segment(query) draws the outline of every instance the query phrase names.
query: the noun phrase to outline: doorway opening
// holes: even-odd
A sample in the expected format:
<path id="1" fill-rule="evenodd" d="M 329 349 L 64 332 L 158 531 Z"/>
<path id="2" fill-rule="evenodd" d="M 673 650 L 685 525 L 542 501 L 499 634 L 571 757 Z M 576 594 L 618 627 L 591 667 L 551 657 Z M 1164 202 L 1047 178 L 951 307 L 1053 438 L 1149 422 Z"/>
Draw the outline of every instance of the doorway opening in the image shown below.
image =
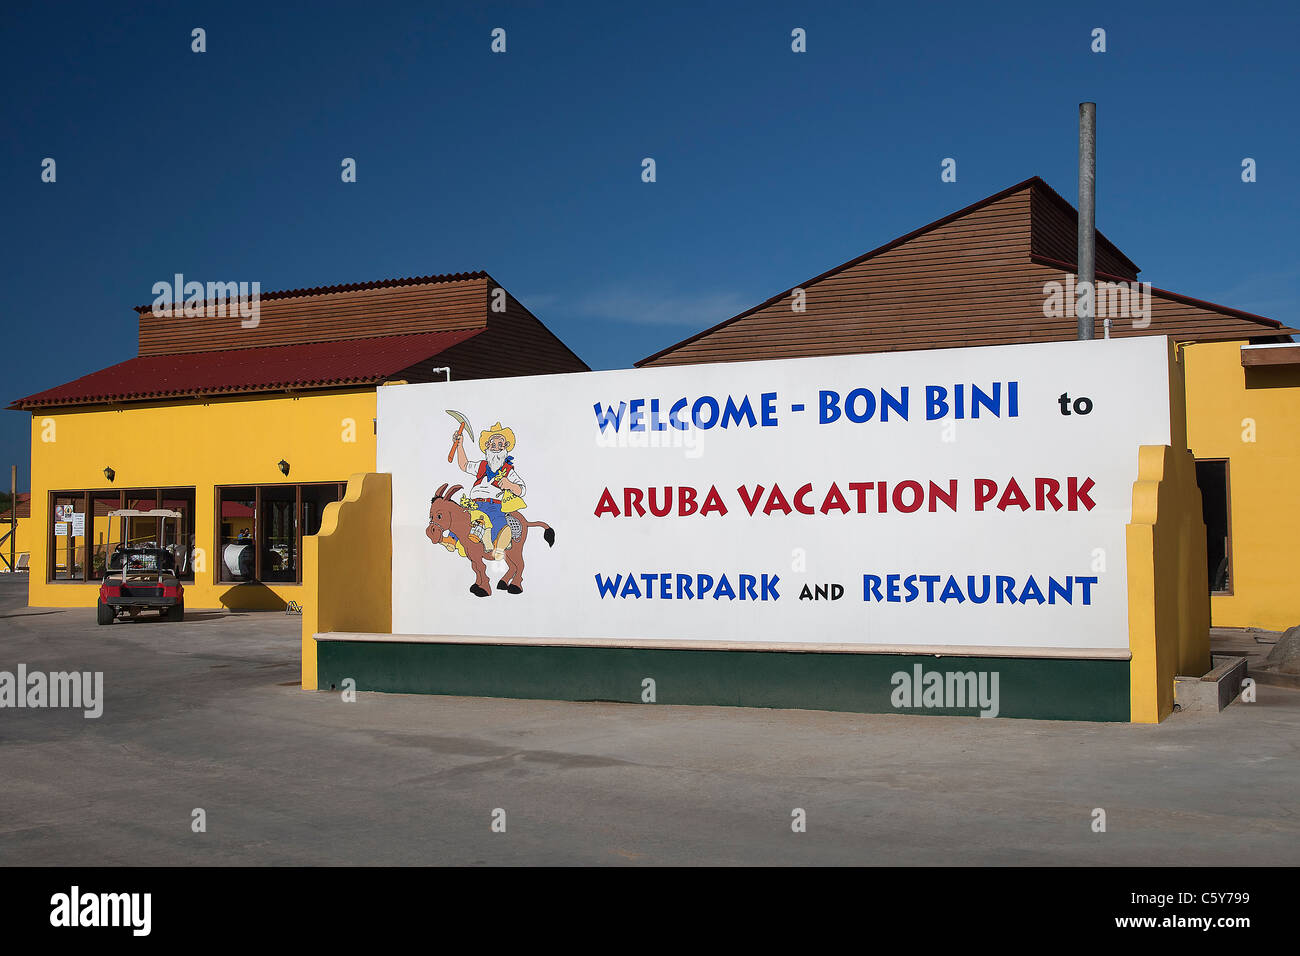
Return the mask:
<path id="1" fill-rule="evenodd" d="M 1208 589 L 1215 594 L 1232 594 L 1231 539 L 1231 521 L 1229 463 L 1226 458 L 1196 461 L 1196 476 L 1202 499 L 1203 518 L 1206 528 Z"/>

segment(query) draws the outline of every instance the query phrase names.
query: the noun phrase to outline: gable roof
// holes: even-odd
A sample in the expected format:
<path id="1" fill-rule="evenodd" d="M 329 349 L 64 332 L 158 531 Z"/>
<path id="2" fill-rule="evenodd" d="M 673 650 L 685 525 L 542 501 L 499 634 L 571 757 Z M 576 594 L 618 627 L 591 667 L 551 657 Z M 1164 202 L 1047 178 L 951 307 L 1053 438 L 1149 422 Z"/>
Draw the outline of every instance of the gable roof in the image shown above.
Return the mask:
<path id="1" fill-rule="evenodd" d="M 1031 291 L 1031 281 L 1041 288 L 1043 279 L 1032 267 L 1040 265 L 1072 272 L 1076 266 L 1057 256 L 1073 257 L 1078 212 L 1040 177 L 1034 176 L 897 238 L 784 291 L 739 314 L 692 335 L 635 363 L 639 367 L 671 357 L 677 361 L 723 361 L 743 333 L 736 326 L 761 328 L 767 350 L 782 346 L 783 333 L 773 329 L 784 322 L 786 339 L 795 337 L 818 320 L 811 310 L 792 318 L 788 298 L 801 288 L 811 301 L 817 295 L 839 303 L 837 321 L 844 320 L 847 301 L 865 305 L 870 297 L 879 315 L 905 312 L 902 304 L 892 308 L 880 305 L 881 296 L 907 297 L 910 286 L 897 281 L 925 272 L 925 290 L 933 299 L 945 281 L 951 288 L 966 282 L 962 308 L 953 308 L 951 297 L 931 309 L 919 301 L 911 310 L 911 333 L 904 336 L 882 322 L 850 348 L 845 341 L 856 332 L 838 328 L 836 342 L 819 352 L 817 346 L 801 345 L 796 354 L 840 354 L 846 351 L 871 351 L 1019 341 L 1037 341 L 1073 337 L 1074 318 L 1057 330 L 1044 322 L 1041 311 L 1043 294 Z M 1153 288 L 1152 295 L 1228 317 L 1227 324 L 1210 321 L 1212 337 L 1288 334 L 1292 331 L 1274 320 Z M 981 268 L 993 257 L 1012 268 L 998 278 L 1003 286 L 1015 285 L 1015 302 L 1006 299 L 973 303 L 971 262 L 979 262 Z M 1097 277 L 1109 281 L 1136 281 L 1139 268 L 1099 231 L 1097 235 Z M 995 322 L 980 315 L 991 326 L 959 341 L 934 342 L 949 326 L 965 324 L 981 308 L 1006 314 Z M 862 269 L 876 268 L 872 260 L 892 259 L 905 254 L 913 261 L 905 268 L 895 268 L 896 276 L 881 278 L 869 298 L 863 288 Z M 935 246 L 942 236 L 954 237 L 967 219 L 972 232 L 960 267 L 938 256 Z M 1020 222 L 1016 230 L 1004 225 L 998 242 L 974 233 L 994 228 L 985 221 L 992 217 Z M 1190 315 L 1180 315 L 1176 323 L 1183 338 L 1198 338 Z M 1037 322 L 1031 321 L 1030 297 L 1036 295 Z M 980 280 L 986 289 L 994 277 L 984 274 Z M 716 344 L 700 342 L 723 332 Z M 859 315 L 856 322 L 860 328 L 868 319 Z M 761 321 L 744 321 L 765 312 Z M 938 332 L 926 332 L 925 325 L 935 326 Z M 829 291 L 838 282 L 844 290 Z M 936 281 L 946 270 L 952 275 Z M 923 269 L 916 261 L 931 263 Z M 747 353 L 737 359 L 758 357 Z M 916 249 L 902 250 L 911 242 Z"/>
<path id="2" fill-rule="evenodd" d="M 138 356 L 73 381 L 14 401 L 8 408 L 21 410 L 51 406 L 152 400 L 174 397 L 376 385 L 485 331 L 484 327 L 451 331 L 379 337 L 341 342 L 313 342 L 290 345 L 162 355 Z"/>
<path id="3" fill-rule="evenodd" d="M 137 357 L 10 403 L 11 409 L 159 400 L 165 398 L 374 385 L 396 377 L 412 381 L 429 381 L 438 367 L 455 365 L 457 378 L 584 371 L 589 367 L 562 341 L 483 270 L 258 293 L 258 320 L 245 325 L 233 300 L 216 314 L 184 315 L 182 302 L 170 315 L 154 314 L 152 306 L 139 306 L 139 346 Z M 497 359 L 506 344 L 516 348 L 513 360 L 503 372 Z"/>

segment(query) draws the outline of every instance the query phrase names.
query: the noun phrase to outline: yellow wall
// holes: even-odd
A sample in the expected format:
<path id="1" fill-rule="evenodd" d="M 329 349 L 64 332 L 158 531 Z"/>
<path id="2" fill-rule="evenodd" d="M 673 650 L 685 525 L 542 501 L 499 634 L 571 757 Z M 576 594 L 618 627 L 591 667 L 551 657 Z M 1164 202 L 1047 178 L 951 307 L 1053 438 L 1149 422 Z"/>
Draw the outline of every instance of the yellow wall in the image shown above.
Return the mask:
<path id="1" fill-rule="evenodd" d="M 1189 451 L 1168 446 L 1144 446 L 1139 449 L 1139 476 L 1134 485 L 1132 521 L 1126 529 L 1129 611 L 1131 718 L 1134 722 L 1157 723 L 1172 712 L 1176 676 L 1202 676 L 1210 670 L 1209 625 L 1210 611 L 1205 579 L 1206 556 L 1204 524 L 1201 519 L 1201 500 L 1195 473 L 1195 463 Z"/>
<path id="2" fill-rule="evenodd" d="M 344 500 L 326 507 L 319 534 L 304 539 L 302 645 L 302 688 L 317 689 L 317 650 L 314 634 L 335 631 L 392 633 L 392 592 L 391 475 L 386 473 L 355 474 L 350 478 Z"/>
<path id="3" fill-rule="evenodd" d="M 1300 540 L 1300 368 L 1284 366 L 1245 369 L 1241 366 L 1240 347 L 1244 342 L 1188 344 L 1183 351 L 1187 373 L 1188 445 L 1197 459 L 1227 458 L 1229 462 L 1231 594 L 1211 596 L 1213 625 L 1281 630 L 1300 623 L 1300 588 L 1296 583 L 1295 541 Z"/>
<path id="4" fill-rule="evenodd" d="M 1173 711 L 1175 676 L 1201 676 L 1210 670 L 1210 611 L 1206 572 L 1206 544 L 1200 491 L 1196 481 L 1195 460 L 1187 446 L 1186 364 L 1171 342 L 1169 346 L 1169 372 L 1170 446 L 1143 446 L 1138 449 L 1138 476 L 1133 488 L 1131 521 L 1126 528 L 1126 551 L 1128 580 L 1131 721 L 1157 723 Z"/>
<path id="5" fill-rule="evenodd" d="M 194 524 L 196 553 L 194 582 L 184 584 L 187 608 L 246 607 L 282 607 L 288 600 L 302 601 L 303 585 L 279 583 L 255 584 L 218 583 L 219 555 L 214 553 L 214 489 L 220 485 L 342 482 L 353 473 L 374 471 L 376 458 L 375 434 L 376 392 L 371 390 L 201 401 L 38 413 L 32 419 L 31 530 L 49 528 L 49 492 L 170 487 L 195 488 Z M 43 532 L 25 535 L 31 552 L 29 602 L 33 606 L 92 607 L 97 600 L 98 584 L 46 582 L 47 538 Z M 110 484 L 102 474 L 105 467 L 113 467 L 116 479 Z M 287 479 L 277 467 L 281 458 L 291 465 Z"/>

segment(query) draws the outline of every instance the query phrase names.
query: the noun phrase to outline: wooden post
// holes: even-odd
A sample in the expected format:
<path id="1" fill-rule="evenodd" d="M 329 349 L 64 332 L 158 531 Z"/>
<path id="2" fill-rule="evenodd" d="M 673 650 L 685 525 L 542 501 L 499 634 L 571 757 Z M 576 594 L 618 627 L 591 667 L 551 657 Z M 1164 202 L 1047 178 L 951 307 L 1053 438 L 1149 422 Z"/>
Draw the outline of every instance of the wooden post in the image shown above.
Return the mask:
<path id="1" fill-rule="evenodd" d="M 89 583 L 92 578 L 92 570 L 93 558 L 90 546 L 90 535 L 93 525 L 93 494 L 88 490 L 83 493 L 83 533 L 81 537 L 81 549 L 83 569 L 83 581 Z"/>
<path id="2" fill-rule="evenodd" d="M 295 583 L 302 584 L 302 486 L 298 484 L 295 488 L 295 499 L 293 517 L 294 552 L 293 553 L 295 569 Z"/>
<path id="3" fill-rule="evenodd" d="M 253 580 L 260 582 L 263 576 L 263 564 L 261 543 L 262 539 L 262 526 L 261 516 L 262 506 L 261 485 L 254 488 L 253 529 L 253 543 L 255 558 Z"/>

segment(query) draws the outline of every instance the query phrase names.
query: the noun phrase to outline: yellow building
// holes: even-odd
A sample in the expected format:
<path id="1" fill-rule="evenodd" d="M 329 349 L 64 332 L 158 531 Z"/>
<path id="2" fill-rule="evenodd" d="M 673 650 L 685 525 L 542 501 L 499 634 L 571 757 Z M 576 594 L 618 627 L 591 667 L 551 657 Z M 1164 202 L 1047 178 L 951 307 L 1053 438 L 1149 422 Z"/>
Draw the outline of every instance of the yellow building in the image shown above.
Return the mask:
<path id="1" fill-rule="evenodd" d="M 584 363 L 486 273 L 477 272 L 262 294 L 255 322 L 213 301 L 192 304 L 193 315 L 158 315 L 149 307 L 139 308 L 139 354 L 133 359 L 11 403 L 31 415 L 31 519 L 22 536 L 30 554 L 29 603 L 33 606 L 93 607 L 106 562 L 124 534 L 110 510 L 166 508 L 183 516 L 161 529 L 156 518 L 129 518 L 124 535 L 132 544 L 151 542 L 173 552 L 190 608 L 282 608 L 301 597 L 303 538 L 318 532 L 325 506 L 342 498 L 348 476 L 376 469 L 376 389 L 388 381 L 430 381 L 587 370 Z M 438 408 L 430 422 L 430 440 L 449 439 L 456 424 Z"/>
<path id="2" fill-rule="evenodd" d="M 1183 351 L 1186 370 L 1189 446 L 1196 458 L 1207 527 L 1207 549 L 1210 555 L 1212 623 L 1217 626 L 1282 630 L 1300 623 L 1300 589 L 1295 545 L 1300 533 L 1300 346 L 1288 344 L 1253 344 L 1247 340 L 1189 343 Z"/>
<path id="3" fill-rule="evenodd" d="M 848 261 L 640 361 L 642 367 L 755 359 L 1068 340 L 1077 337 L 1074 291 L 1077 212 L 1039 177 L 1033 177 Z M 1293 331 L 1277 321 L 1139 282 L 1139 267 L 1099 232 L 1096 247 L 1097 306 L 1096 336 L 1165 335 L 1177 342 L 1185 373 L 1189 447 L 1195 456 L 1207 532 L 1207 578 L 1214 626 L 1283 629 L 1300 623 L 1300 591 L 1293 543 L 1300 539 L 1296 476 L 1300 465 L 1300 347 L 1292 344 Z"/>

